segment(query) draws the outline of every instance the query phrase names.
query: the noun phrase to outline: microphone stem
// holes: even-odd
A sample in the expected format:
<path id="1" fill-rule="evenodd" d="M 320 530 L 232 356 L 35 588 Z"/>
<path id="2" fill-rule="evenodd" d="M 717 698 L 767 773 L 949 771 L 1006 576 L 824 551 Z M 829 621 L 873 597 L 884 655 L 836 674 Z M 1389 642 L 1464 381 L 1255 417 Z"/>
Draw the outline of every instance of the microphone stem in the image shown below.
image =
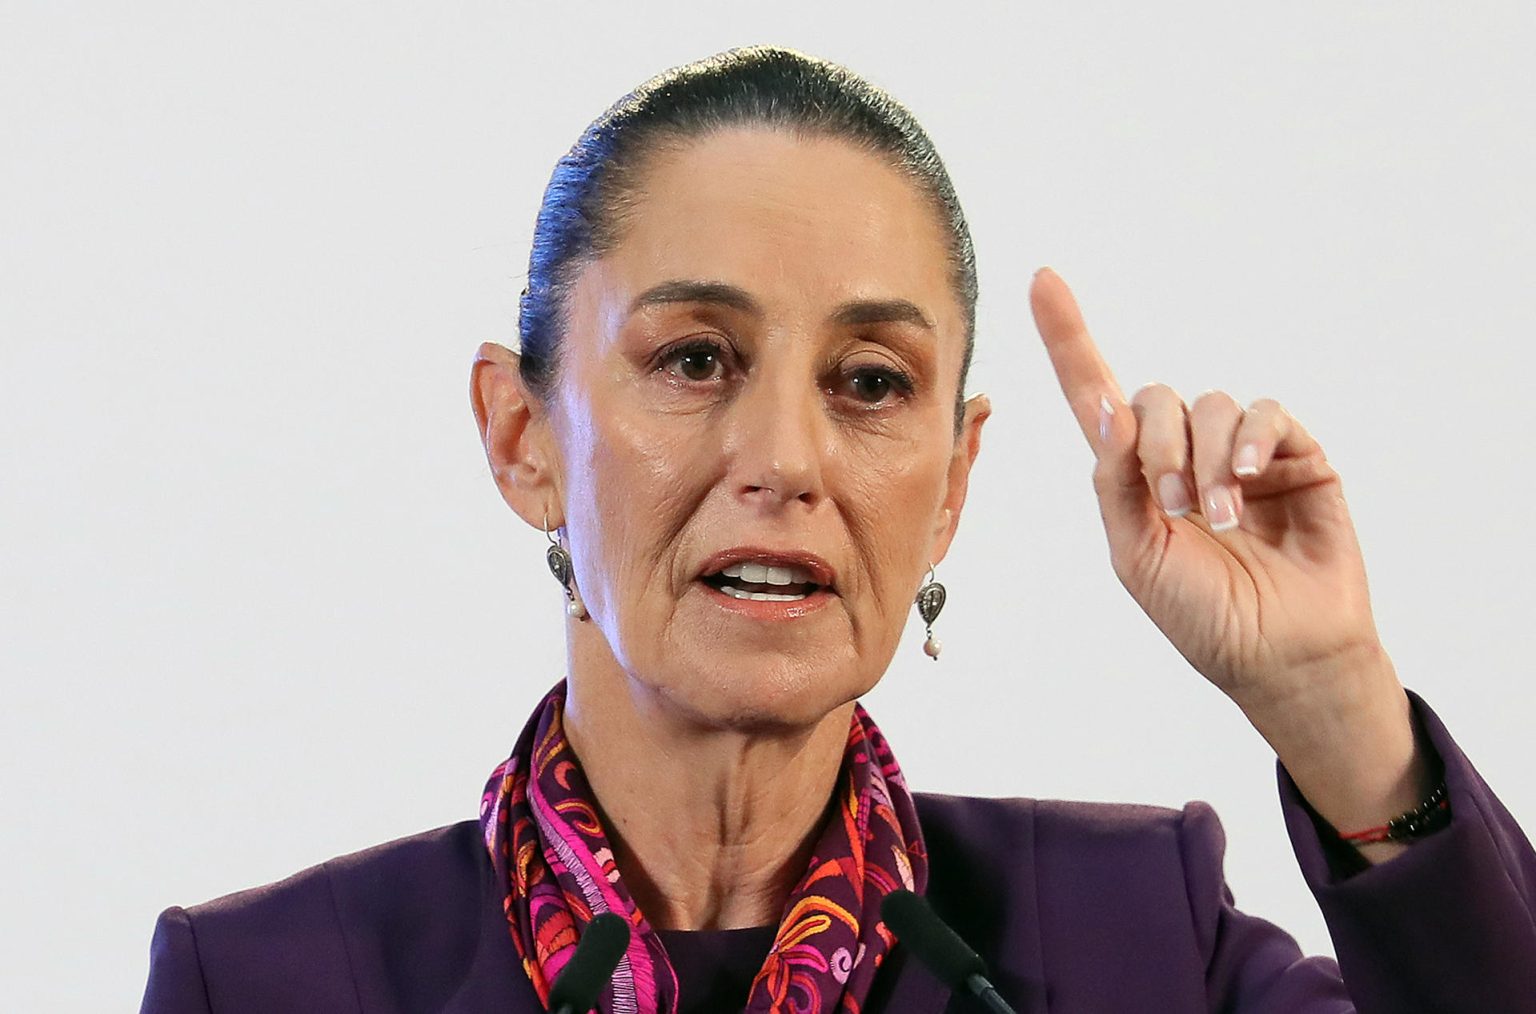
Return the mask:
<path id="1" fill-rule="evenodd" d="M 998 993 L 993 985 L 982 974 L 974 973 L 966 978 L 966 986 L 969 992 L 978 997 L 993 1014 L 1018 1014 Z"/>

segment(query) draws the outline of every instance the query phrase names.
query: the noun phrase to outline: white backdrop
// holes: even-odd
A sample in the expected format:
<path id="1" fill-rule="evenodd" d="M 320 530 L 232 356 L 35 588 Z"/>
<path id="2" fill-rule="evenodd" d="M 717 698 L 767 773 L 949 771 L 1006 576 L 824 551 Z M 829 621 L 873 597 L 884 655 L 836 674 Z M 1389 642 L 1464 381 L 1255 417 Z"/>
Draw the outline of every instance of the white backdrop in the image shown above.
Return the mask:
<path id="1" fill-rule="evenodd" d="M 509 513 L 492 486 L 467 401 L 469 362 L 480 340 L 511 343 L 534 211 L 553 162 L 606 104 L 658 70 L 741 43 L 782 43 L 848 64 L 906 101 L 937 140 L 974 228 L 982 287 L 973 383 L 995 402 L 961 534 L 938 575 L 950 588 L 940 664 L 926 660 L 915 615 L 894 667 L 868 701 L 916 789 L 1215 806 L 1229 832 L 1228 875 L 1240 907 L 1280 922 L 1312 953 L 1331 946 L 1282 831 L 1270 750 L 1236 710 L 1170 647 L 1114 579 L 1089 481 L 1092 457 L 1067 410 L 1027 311 L 1029 273 L 1049 262 L 1071 283 L 1127 393 L 1149 380 L 1281 400 L 1319 438 L 1340 471 L 1365 551 L 1379 627 L 1405 684 L 1426 696 L 1517 818 L 1536 828 L 1536 785 L 1528 752 L 1536 706 L 1528 655 L 1531 396 L 1536 8 L 1515 2 L 1457 6 L 1300 3 L 1264 18 L 1220 4 L 706 4 L 508 4 L 64 4 L 0 4 L 0 768 L 4 1007 L 30 1011 L 132 1009 L 142 989 L 155 914 L 274 879 L 342 852 L 474 815 L 484 778 L 563 665 L 561 593 L 543 567 L 543 538 Z"/>

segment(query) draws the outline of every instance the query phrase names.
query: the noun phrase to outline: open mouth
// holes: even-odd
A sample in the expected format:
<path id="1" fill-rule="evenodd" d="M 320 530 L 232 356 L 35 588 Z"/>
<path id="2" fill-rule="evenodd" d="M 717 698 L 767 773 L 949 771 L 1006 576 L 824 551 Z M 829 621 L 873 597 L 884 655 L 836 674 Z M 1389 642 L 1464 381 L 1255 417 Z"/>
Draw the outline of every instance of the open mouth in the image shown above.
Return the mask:
<path id="1" fill-rule="evenodd" d="M 743 562 L 729 565 L 717 572 L 702 576 L 701 580 L 730 597 L 745 600 L 786 602 L 802 600 L 824 587 L 814 582 L 809 571 L 796 566 L 782 566 Z"/>

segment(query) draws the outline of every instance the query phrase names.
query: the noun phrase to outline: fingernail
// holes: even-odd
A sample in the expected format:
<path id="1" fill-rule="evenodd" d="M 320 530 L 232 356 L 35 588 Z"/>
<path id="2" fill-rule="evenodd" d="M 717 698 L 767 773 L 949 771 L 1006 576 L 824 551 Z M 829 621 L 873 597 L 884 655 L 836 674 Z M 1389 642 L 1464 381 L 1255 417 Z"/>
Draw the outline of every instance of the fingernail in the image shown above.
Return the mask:
<path id="1" fill-rule="evenodd" d="M 1158 480 L 1157 488 L 1159 498 L 1166 513 L 1172 517 L 1182 517 L 1190 512 L 1192 505 L 1187 486 L 1181 474 L 1176 472 L 1165 473 Z"/>
<path id="2" fill-rule="evenodd" d="M 1258 466 L 1259 452 L 1257 446 L 1252 444 L 1244 444 L 1236 454 L 1233 471 L 1236 476 L 1252 476 L 1258 474 Z"/>
<path id="3" fill-rule="evenodd" d="M 1101 395 L 1100 406 L 1099 428 L 1101 444 L 1108 445 L 1109 439 L 1110 427 L 1114 409 L 1106 396 Z"/>
<path id="4" fill-rule="evenodd" d="M 1224 485 L 1219 485 L 1212 488 L 1206 495 L 1204 513 L 1212 531 L 1226 531 L 1240 524 L 1236 514 L 1235 503 L 1230 489 Z"/>

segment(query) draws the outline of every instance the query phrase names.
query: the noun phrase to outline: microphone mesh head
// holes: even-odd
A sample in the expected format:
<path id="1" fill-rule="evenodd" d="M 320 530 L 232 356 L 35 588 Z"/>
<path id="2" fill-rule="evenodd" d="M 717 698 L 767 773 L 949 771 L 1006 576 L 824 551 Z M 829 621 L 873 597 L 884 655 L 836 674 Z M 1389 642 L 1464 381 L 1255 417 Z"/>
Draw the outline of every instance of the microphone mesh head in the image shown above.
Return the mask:
<path id="1" fill-rule="evenodd" d="M 610 911 L 595 916 L 582 932 L 574 954 L 551 988 L 548 1007 L 558 1011 L 563 1004 L 579 1014 L 585 1014 L 593 1008 L 629 945 L 630 929 L 626 920 Z"/>
<path id="2" fill-rule="evenodd" d="M 933 912 L 926 898 L 904 890 L 891 893 L 882 901 L 881 916 L 901 942 L 907 944 L 917 956 L 941 981 L 955 991 L 967 992 L 967 979 L 973 974 L 986 975 L 986 965 L 979 955 Z"/>

